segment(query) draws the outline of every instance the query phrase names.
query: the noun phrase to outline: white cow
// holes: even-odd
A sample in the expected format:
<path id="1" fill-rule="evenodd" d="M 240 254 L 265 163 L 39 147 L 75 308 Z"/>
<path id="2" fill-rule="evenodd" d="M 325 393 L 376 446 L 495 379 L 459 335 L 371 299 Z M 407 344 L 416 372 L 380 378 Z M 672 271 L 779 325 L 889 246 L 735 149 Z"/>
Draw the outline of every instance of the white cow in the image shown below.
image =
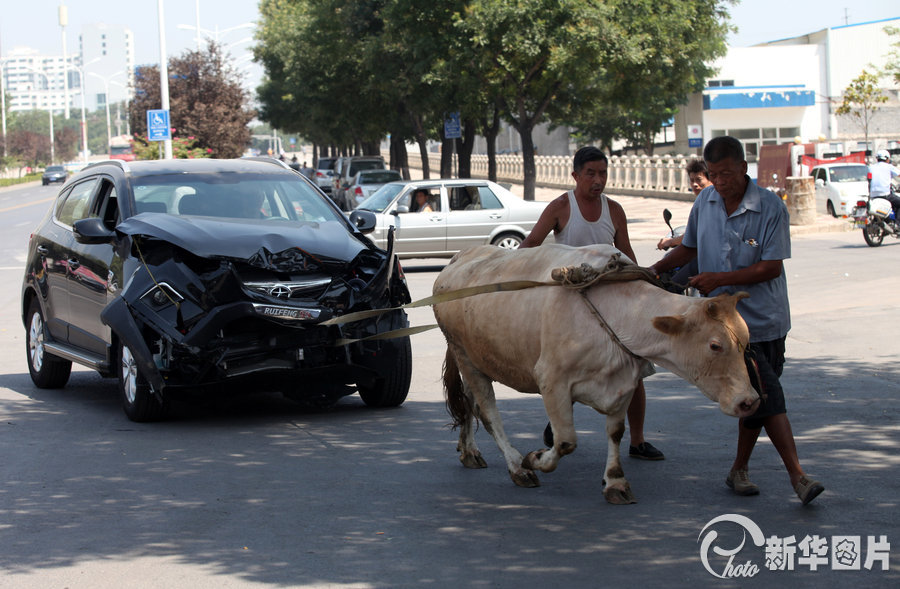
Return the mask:
<path id="1" fill-rule="evenodd" d="M 539 486 L 534 470 L 553 472 L 561 456 L 576 450 L 576 435 L 573 422 L 573 402 L 583 403 L 607 415 L 608 451 L 604 495 L 609 503 L 631 503 L 635 501 L 621 466 L 618 452 L 627 408 L 647 359 L 670 370 L 695 385 L 728 415 L 745 416 L 754 412 L 759 397 L 750 384 L 743 355 L 749 336 L 747 326 L 736 310 L 737 301 L 746 293 L 702 299 L 671 294 L 643 280 L 594 284 L 585 291 L 593 310 L 578 291 L 560 286 L 543 286 L 522 290 L 479 295 L 434 305 L 434 314 L 449 343 L 443 374 L 448 408 L 460 432 L 458 448 L 461 462 L 470 469 L 487 466 L 474 441 L 474 419 L 479 418 L 502 451 L 512 480 L 521 487 Z M 549 244 L 537 248 L 506 250 L 488 245 L 458 253 L 435 281 L 434 294 L 477 285 L 519 280 L 550 281 L 552 269 L 586 263 L 602 269 L 619 250 L 605 244 L 580 248 Z M 524 460 L 505 435 L 492 387 L 494 380 L 521 392 L 541 394 L 554 434 L 554 447 L 531 452 Z M 600 323 L 604 321 L 620 343 Z"/>

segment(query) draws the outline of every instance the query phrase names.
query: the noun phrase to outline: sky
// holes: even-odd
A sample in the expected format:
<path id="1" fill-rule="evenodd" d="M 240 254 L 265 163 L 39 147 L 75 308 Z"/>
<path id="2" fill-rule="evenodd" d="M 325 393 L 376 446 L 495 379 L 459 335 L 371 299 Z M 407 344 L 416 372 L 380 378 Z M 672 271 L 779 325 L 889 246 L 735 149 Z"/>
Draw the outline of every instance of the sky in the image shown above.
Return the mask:
<path id="1" fill-rule="evenodd" d="M 61 29 L 58 22 L 58 7 L 63 3 L 68 7 L 67 51 L 70 55 L 76 52 L 79 32 L 82 24 L 104 24 L 124 25 L 132 30 L 135 39 L 137 64 L 159 63 L 158 0 L 4 0 L 4 7 L 0 15 L 0 50 L 4 56 L 14 46 L 28 46 L 47 54 L 62 55 Z M 744 0 L 728 8 L 738 31 L 728 37 L 731 46 L 744 46 L 801 35 L 830 27 L 900 17 L 900 6 L 892 0 Z M 203 36 L 213 36 L 212 31 L 219 30 L 219 41 L 224 45 L 237 44 L 229 50 L 236 60 L 247 54 L 252 43 L 240 42 L 253 34 L 250 28 L 228 29 L 257 20 L 257 0 L 163 0 L 167 55 L 178 55 L 188 49 L 196 49 L 196 35 L 194 30 L 185 30 L 177 25 L 196 26 L 198 5 L 200 28 L 209 31 Z M 244 70 L 249 87 L 254 87 L 263 74 L 260 67 L 253 65 Z M 698 24 L 698 34 L 703 30 Z"/>

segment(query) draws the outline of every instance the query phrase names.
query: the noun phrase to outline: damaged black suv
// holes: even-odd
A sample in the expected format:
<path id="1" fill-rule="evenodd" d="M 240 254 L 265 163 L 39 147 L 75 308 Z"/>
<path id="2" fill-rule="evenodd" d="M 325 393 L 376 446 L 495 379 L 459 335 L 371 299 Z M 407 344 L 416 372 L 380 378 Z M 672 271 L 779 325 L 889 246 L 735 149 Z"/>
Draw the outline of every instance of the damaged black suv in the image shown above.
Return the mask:
<path id="1" fill-rule="evenodd" d="M 68 381 L 72 362 L 91 367 L 103 375 L 117 378 L 126 415 L 135 422 L 162 418 L 169 400 L 180 393 L 211 394 L 235 387 L 270 388 L 311 406 L 324 407 L 356 391 L 369 407 L 398 407 L 407 397 L 411 375 L 411 349 L 408 335 L 384 333 L 408 327 L 406 312 L 394 308 L 410 301 L 407 285 L 393 251 L 380 250 L 364 234 L 375 228 L 375 217 L 362 211 L 346 217 L 309 180 L 275 160 L 108 161 L 88 166 L 63 186 L 55 203 L 30 240 L 22 300 L 29 374 L 37 387 L 60 388 Z M 341 322 L 340 317 L 354 311 L 387 309 L 374 317 Z"/>

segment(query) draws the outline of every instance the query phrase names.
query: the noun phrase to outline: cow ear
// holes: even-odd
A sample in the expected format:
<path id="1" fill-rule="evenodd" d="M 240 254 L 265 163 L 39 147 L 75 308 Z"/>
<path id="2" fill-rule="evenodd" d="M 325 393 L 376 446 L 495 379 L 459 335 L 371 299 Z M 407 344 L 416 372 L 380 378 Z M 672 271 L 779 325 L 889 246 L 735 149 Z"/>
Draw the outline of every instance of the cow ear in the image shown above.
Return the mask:
<path id="1" fill-rule="evenodd" d="M 686 319 L 682 316 L 659 316 L 653 318 L 652 323 L 656 329 L 665 334 L 673 336 L 680 334 L 685 330 Z"/>

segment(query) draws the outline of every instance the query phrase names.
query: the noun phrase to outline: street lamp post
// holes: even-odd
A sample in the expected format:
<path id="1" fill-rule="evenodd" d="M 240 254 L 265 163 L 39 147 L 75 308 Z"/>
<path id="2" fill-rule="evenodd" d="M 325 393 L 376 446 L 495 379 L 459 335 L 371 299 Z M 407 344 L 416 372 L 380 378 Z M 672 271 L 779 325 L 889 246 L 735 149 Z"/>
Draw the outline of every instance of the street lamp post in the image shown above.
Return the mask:
<path id="1" fill-rule="evenodd" d="M 87 72 L 91 75 L 101 79 L 103 81 L 105 90 L 105 104 L 107 131 L 107 154 L 111 153 L 111 123 L 109 103 L 109 89 L 110 79 L 125 72 L 121 70 L 107 77 L 102 76 L 94 72 Z"/>
<path id="2" fill-rule="evenodd" d="M 125 90 L 125 107 L 126 115 L 125 119 L 126 125 L 126 134 L 131 136 L 130 123 L 130 117 L 128 116 L 129 106 L 129 99 L 128 86 L 116 81 L 110 81 L 111 84 L 121 87 Z M 121 113 L 118 102 L 117 104 L 117 122 L 116 126 L 117 130 L 117 135 L 121 134 Z"/>
<path id="3" fill-rule="evenodd" d="M 85 89 L 84 68 L 88 65 L 100 59 L 99 57 L 85 64 L 80 67 L 72 65 L 71 67 L 77 71 L 79 75 L 79 82 L 81 93 L 81 125 L 82 147 L 82 154 L 84 163 L 88 164 L 88 148 L 86 118 L 86 100 Z"/>
<path id="4" fill-rule="evenodd" d="M 67 71 L 68 64 L 66 34 L 66 27 L 68 23 L 68 15 L 67 8 L 64 4 L 60 4 L 58 11 L 58 18 L 62 33 L 63 66 L 64 105 L 64 117 L 67 121 L 70 115 L 69 106 L 69 87 Z"/>
<path id="5" fill-rule="evenodd" d="M 55 149 L 54 128 L 52 104 L 48 104 L 49 123 L 50 135 L 50 163 L 52 164 L 55 160 Z M 48 95 L 49 97 L 50 79 L 49 75 L 39 70 L 31 68 L 25 68 L 34 73 L 44 76 L 47 82 Z"/>
<path id="6" fill-rule="evenodd" d="M 159 37 L 160 63 L 160 85 L 161 109 L 168 112 L 170 108 L 168 78 L 168 67 L 166 50 L 165 33 L 164 0 L 158 0 L 158 15 Z M 173 159 L 172 140 L 167 138 L 163 143 L 163 158 L 168 160 Z"/>

